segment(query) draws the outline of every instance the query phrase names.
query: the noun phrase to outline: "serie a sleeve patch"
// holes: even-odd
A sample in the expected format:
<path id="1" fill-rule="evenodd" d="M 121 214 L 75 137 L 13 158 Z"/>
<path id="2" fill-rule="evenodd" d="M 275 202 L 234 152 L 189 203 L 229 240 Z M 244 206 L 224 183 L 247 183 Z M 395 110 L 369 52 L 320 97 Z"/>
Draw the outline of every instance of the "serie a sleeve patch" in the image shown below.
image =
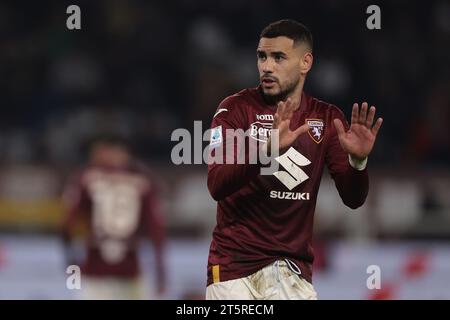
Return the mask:
<path id="1" fill-rule="evenodd" d="M 223 143 L 222 126 L 220 125 L 216 127 L 211 129 L 210 140 L 210 147 L 214 147 L 219 145 Z"/>

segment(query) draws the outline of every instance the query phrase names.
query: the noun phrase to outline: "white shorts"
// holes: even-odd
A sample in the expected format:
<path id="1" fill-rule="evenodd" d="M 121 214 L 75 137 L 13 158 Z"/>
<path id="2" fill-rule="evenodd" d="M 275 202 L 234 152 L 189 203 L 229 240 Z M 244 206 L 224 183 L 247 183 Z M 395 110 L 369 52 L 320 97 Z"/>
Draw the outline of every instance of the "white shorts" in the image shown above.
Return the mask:
<path id="1" fill-rule="evenodd" d="M 278 260 L 253 274 L 247 277 L 214 283 L 208 286 L 206 290 L 206 300 L 317 300 L 317 294 L 312 285 L 298 274 L 299 270 L 297 266 L 297 271 L 292 266 L 292 261 Z"/>
<path id="2" fill-rule="evenodd" d="M 147 298 L 141 278 L 124 279 L 108 277 L 96 277 L 86 276 L 82 279 L 81 290 L 81 299 L 86 300 L 139 300 Z"/>

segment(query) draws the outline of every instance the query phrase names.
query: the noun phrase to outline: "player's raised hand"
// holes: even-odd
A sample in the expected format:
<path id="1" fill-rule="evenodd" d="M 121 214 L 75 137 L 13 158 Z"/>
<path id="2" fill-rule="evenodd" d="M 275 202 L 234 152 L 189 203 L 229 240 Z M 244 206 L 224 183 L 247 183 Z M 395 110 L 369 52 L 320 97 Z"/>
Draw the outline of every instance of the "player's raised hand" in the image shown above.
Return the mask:
<path id="1" fill-rule="evenodd" d="M 351 156 L 355 159 L 361 160 L 366 158 L 370 154 L 375 142 L 377 134 L 381 126 L 383 119 L 379 117 L 373 125 L 376 109 L 373 105 L 368 110 L 368 103 L 363 102 L 360 110 L 357 103 L 353 104 L 350 129 L 346 132 L 343 125 L 339 119 L 335 119 L 333 120 L 342 148 Z"/>
<path id="2" fill-rule="evenodd" d="M 290 97 L 284 102 L 282 101 L 278 103 L 278 107 L 276 112 L 274 116 L 274 122 L 273 120 L 272 130 L 278 130 L 279 144 L 279 151 L 282 151 L 286 149 L 291 146 L 294 142 L 301 134 L 305 133 L 309 130 L 309 126 L 306 124 L 303 125 L 294 130 L 290 130 L 290 123 L 294 112 L 295 106 Z M 269 146 L 271 142 L 271 139 L 269 139 Z"/>

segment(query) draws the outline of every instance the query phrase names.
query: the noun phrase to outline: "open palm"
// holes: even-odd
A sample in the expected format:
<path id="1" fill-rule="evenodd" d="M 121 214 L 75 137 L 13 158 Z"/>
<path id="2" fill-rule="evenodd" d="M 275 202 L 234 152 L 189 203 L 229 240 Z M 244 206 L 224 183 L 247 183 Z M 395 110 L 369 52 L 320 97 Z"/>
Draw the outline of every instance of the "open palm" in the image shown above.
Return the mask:
<path id="1" fill-rule="evenodd" d="M 275 130 L 279 131 L 278 132 L 278 139 L 279 151 L 283 151 L 292 145 L 297 139 L 301 135 L 309 130 L 308 124 L 305 124 L 293 130 L 290 129 L 290 125 L 293 114 L 295 110 L 295 106 L 290 97 L 284 102 L 282 101 L 278 103 L 277 111 L 274 116 L 274 119 L 272 127 L 272 136 Z M 270 144 L 272 139 L 269 139 L 269 144 Z"/>
<path id="2" fill-rule="evenodd" d="M 336 128 L 341 146 L 349 155 L 356 159 L 363 159 L 367 157 L 373 148 L 377 134 L 381 126 L 383 120 L 380 118 L 373 124 L 376 109 L 373 105 L 368 111 L 368 104 L 363 102 L 360 111 L 357 102 L 353 106 L 351 120 L 351 124 L 349 130 L 346 132 L 340 119 L 334 119 L 334 124 Z"/>

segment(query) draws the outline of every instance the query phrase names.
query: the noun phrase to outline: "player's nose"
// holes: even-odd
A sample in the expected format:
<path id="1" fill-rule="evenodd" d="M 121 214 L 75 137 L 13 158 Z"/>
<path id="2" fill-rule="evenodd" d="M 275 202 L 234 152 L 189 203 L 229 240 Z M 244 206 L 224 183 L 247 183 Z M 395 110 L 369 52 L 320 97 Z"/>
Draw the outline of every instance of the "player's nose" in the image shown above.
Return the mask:
<path id="1" fill-rule="evenodd" d="M 263 73 L 267 74 L 268 73 L 273 73 L 273 66 L 272 59 L 267 59 L 263 62 L 262 63 L 261 68 L 263 72 Z"/>

